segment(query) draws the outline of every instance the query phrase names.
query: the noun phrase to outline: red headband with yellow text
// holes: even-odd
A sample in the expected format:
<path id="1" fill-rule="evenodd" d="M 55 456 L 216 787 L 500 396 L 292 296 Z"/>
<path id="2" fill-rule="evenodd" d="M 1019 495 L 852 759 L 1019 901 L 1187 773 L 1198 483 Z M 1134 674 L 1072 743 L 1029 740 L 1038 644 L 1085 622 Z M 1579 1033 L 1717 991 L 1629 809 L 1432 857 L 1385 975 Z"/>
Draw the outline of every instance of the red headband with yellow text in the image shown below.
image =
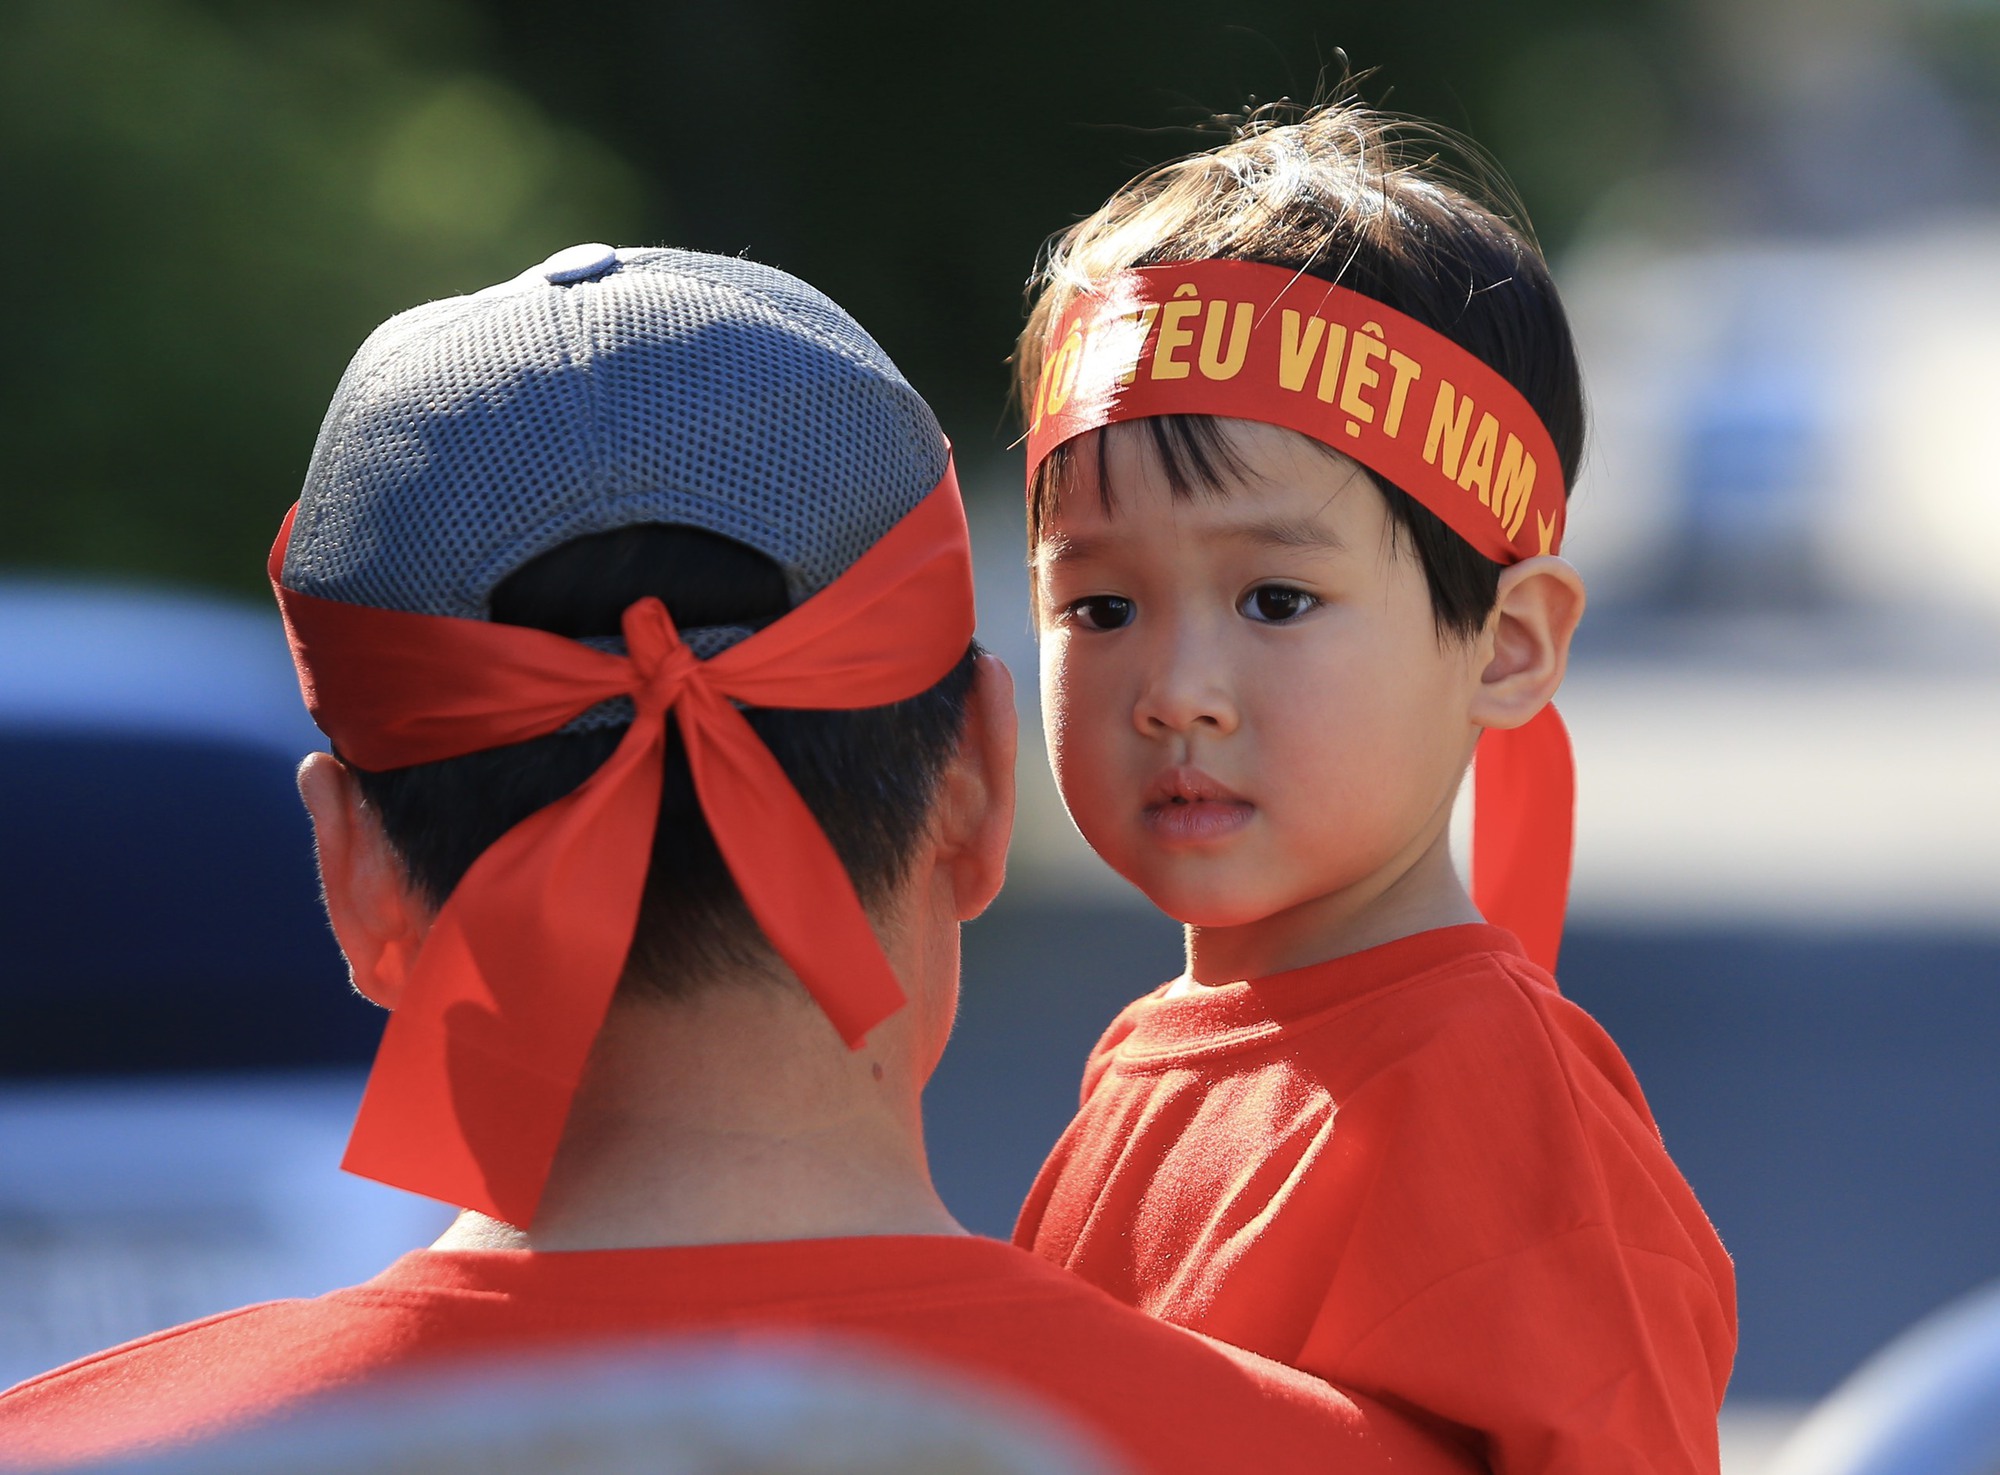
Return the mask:
<path id="1" fill-rule="evenodd" d="M 681 731 L 695 794 L 730 873 L 763 932 L 852 1048 L 906 1000 L 833 846 L 737 704 L 813 709 L 876 707 L 925 692 L 964 658 L 976 624 L 966 519 L 950 465 L 935 489 L 833 582 L 773 623 L 705 661 L 694 657 L 659 599 L 642 599 L 623 612 L 624 656 L 540 630 L 344 603 L 285 589 L 280 579 L 293 518 L 285 519 L 269 567 L 309 710 L 344 758 L 372 771 L 425 763 L 552 733 L 601 700 L 629 696 L 636 715 L 614 752 L 579 789 L 522 820 L 475 860 L 417 945 L 392 944 L 381 959 L 353 959 L 396 997 L 343 1165 L 350 1171 L 526 1226 L 532 1222 L 580 1077 L 632 946 L 659 813 L 668 720 Z"/>
<path id="2" fill-rule="evenodd" d="M 1204 260 L 1128 270 L 1077 297 L 1048 339 L 1029 417 L 1028 474 L 1065 441 L 1114 423 L 1169 414 L 1240 418 L 1289 428 L 1339 450 L 1416 499 L 1488 559 L 1504 565 L 1560 550 L 1567 507 L 1561 464 L 1546 428 L 1522 394 L 1494 369 L 1444 335 L 1360 293 L 1291 269 L 1237 260 Z M 1574 777 L 1568 737 L 1552 705 L 1519 729 L 1489 729 L 1480 741 L 1475 776 L 1473 890 L 1484 915 L 1517 933 L 1532 958 L 1554 971 L 1566 906 L 1572 849 Z"/>

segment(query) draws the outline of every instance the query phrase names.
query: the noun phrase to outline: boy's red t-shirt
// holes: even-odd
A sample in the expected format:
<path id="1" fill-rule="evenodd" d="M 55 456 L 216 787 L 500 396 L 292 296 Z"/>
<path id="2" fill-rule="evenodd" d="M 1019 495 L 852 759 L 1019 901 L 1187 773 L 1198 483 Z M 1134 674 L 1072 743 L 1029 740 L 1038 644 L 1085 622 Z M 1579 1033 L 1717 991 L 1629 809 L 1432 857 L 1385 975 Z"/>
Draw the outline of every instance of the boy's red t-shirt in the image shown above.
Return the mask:
<path id="1" fill-rule="evenodd" d="M 1313 1378 L 1156 1322 L 1010 1245 L 971 1237 L 888 1236 L 676 1248 L 552 1253 L 416 1251 L 369 1282 L 314 1299 L 264 1303 L 147 1337 L 27 1381 L 0 1395 L 0 1466 L 70 1463 L 185 1441 L 281 1412 L 311 1396 L 470 1354 L 549 1350 L 644 1334 L 768 1335 L 776 1331 L 860 1337 L 888 1352 L 1050 1407 L 1148 1475 L 1208 1475 L 1227 1470 L 1467 1475 L 1460 1453 L 1389 1411 L 1346 1398 Z"/>
<path id="2" fill-rule="evenodd" d="M 1468 925 L 1430 931 L 1318 966 L 1167 998 L 1164 989 L 1124 1010 L 1100 1041 L 1085 1071 L 1082 1106 L 1036 1181 L 1017 1225 L 1017 1241 L 1146 1311 L 1452 1425 L 1502 1475 L 1716 1471 L 1716 1422 L 1736 1343 L 1733 1267 L 1693 1194 L 1670 1160 L 1631 1070 L 1610 1038 L 1499 927 Z"/>

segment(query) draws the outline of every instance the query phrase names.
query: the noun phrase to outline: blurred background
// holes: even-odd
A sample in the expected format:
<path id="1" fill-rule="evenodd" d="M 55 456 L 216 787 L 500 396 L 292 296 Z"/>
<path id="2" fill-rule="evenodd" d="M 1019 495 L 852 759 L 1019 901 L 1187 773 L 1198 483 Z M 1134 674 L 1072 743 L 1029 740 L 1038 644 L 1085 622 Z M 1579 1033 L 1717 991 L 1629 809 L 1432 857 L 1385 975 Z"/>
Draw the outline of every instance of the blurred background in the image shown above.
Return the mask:
<path id="1" fill-rule="evenodd" d="M 419 300 L 484 286 L 583 239 L 740 252 L 799 273 L 853 310 L 932 400 L 956 441 L 981 556 L 982 637 L 1014 664 L 1035 722 L 1006 362 L 1037 245 L 1138 170 L 1204 145 L 1203 123 L 1250 100 L 1309 97 L 1352 65 L 1369 100 L 1460 128 L 1506 166 L 1554 263 L 1582 343 L 1595 420 L 1570 543 L 1594 599 L 1564 702 L 1581 757 L 1578 886 L 1562 981 L 1625 1046 L 1675 1153 L 1739 1262 L 1743 1340 L 1730 1409 L 1731 1469 L 1748 1472 L 1801 1411 L 1901 1327 L 2000 1274 L 2000 410 L 2000 0 L 1450 0 L 933 6 L 882 0 L 550 5 L 491 0 L 5 0 L 0 15 L 0 257 L 10 289 L 0 401 L 0 1384 L 115 1340 L 260 1296 L 309 1293 L 366 1275 L 434 1231 L 438 1211 L 333 1169 L 379 1020 L 350 994 L 322 921 L 289 768 L 312 745 L 260 569 L 344 360 L 376 321 Z M 963 1024 L 932 1094 L 933 1157 L 946 1198 L 972 1228 L 999 1235 L 1070 1109 L 1087 1045 L 1123 1001 L 1178 971 L 1178 937 L 1074 838 L 1031 742 L 1016 863 L 1003 901 L 969 931 Z"/>

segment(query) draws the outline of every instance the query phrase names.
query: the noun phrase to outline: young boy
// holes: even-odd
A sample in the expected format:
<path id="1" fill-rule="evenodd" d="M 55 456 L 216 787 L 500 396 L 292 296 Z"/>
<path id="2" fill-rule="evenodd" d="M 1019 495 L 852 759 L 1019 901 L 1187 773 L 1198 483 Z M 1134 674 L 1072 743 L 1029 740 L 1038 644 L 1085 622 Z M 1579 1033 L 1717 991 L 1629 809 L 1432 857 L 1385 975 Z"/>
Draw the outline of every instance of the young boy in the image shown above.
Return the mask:
<path id="1" fill-rule="evenodd" d="M 1557 551 L 1584 430 L 1579 374 L 1565 318 L 1539 253 L 1505 216 L 1411 159 L 1388 121 L 1347 104 L 1286 121 L 1255 117 L 1229 144 L 1142 177 L 1053 244 L 1018 363 L 1029 438 L 1030 529 L 1050 755 L 1071 816 L 1098 854 L 1186 928 L 1187 974 L 1124 1011 L 1091 1055 L 1077 1115 L 1028 1196 L 1016 1239 L 1139 1307 L 1423 1414 L 1507 1475 L 1716 1470 L 1717 1416 L 1735 1343 L 1732 1269 L 1614 1045 L 1551 978 L 1567 876 L 1571 772 L 1552 708 L 1585 591 Z M 1458 880 L 1448 850 L 1449 814 L 1476 744 L 1475 879 L 1491 925 Z"/>
<path id="2" fill-rule="evenodd" d="M 1134 1470 L 1184 1475 L 1235 1468 L 1450 1475 L 1459 1453 L 1298 1373 L 1154 1321 L 1014 1247 L 965 1235 L 936 1196 L 925 1159 L 920 1095 L 948 1035 L 957 994 L 958 927 L 999 889 L 1011 812 L 1014 710 L 1004 670 L 976 650 L 967 534 L 946 443 L 930 410 L 858 324 L 804 282 L 739 258 L 586 245 L 503 284 L 400 314 L 367 340 L 342 382 L 270 567 L 309 705 L 336 748 L 302 766 L 329 917 L 360 990 L 391 1010 L 346 1166 L 466 1209 L 445 1236 L 357 1288 L 230 1312 L 93 1356 L 0 1393 L 0 1465 L 55 1465 L 183 1441 L 448 1359 L 648 1336 L 849 1338 L 1057 1412 Z"/>

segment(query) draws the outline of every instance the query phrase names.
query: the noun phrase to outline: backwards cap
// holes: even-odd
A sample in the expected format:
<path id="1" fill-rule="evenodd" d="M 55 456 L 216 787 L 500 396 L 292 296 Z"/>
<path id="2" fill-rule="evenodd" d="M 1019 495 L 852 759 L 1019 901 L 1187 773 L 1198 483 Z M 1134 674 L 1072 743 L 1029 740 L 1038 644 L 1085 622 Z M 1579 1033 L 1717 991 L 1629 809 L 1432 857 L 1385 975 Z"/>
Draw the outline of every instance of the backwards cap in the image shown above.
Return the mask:
<path id="1" fill-rule="evenodd" d="M 824 588 L 935 487 L 948 464 L 947 443 L 930 409 L 858 322 L 806 282 L 755 262 L 676 250 L 577 246 L 497 287 L 420 306 L 389 319 L 363 343 L 336 390 L 307 473 L 282 577 L 285 587 L 326 599 L 482 620 L 493 588 L 521 565 L 573 538 L 642 523 L 679 523 L 731 538 L 769 556 L 783 569 L 794 604 Z"/>
<path id="2" fill-rule="evenodd" d="M 576 727 L 628 725 L 617 750 L 581 788 L 516 825 L 472 864 L 412 956 L 391 950 L 376 971 L 399 992 L 344 1163 L 352 1171 L 525 1225 L 531 1222 L 584 1063 L 629 951 L 657 821 L 667 718 L 679 724 L 698 800 L 751 913 L 851 1046 L 904 999 L 832 847 L 739 707 L 856 708 L 903 700 L 929 689 L 962 659 L 974 631 L 970 555 L 948 447 L 929 409 L 868 335 L 829 299 L 787 274 L 735 258 L 592 245 L 571 248 L 508 283 L 399 314 L 370 336 L 340 381 L 301 493 L 273 549 L 270 569 L 309 709 L 343 757 L 371 771 L 423 763 Z M 785 574 L 793 611 L 756 632 L 728 626 L 680 633 L 657 598 L 625 610 L 623 650 L 489 621 L 491 591 L 526 561 L 578 537 L 642 523 L 682 524 L 728 537 L 774 559 Z"/>

